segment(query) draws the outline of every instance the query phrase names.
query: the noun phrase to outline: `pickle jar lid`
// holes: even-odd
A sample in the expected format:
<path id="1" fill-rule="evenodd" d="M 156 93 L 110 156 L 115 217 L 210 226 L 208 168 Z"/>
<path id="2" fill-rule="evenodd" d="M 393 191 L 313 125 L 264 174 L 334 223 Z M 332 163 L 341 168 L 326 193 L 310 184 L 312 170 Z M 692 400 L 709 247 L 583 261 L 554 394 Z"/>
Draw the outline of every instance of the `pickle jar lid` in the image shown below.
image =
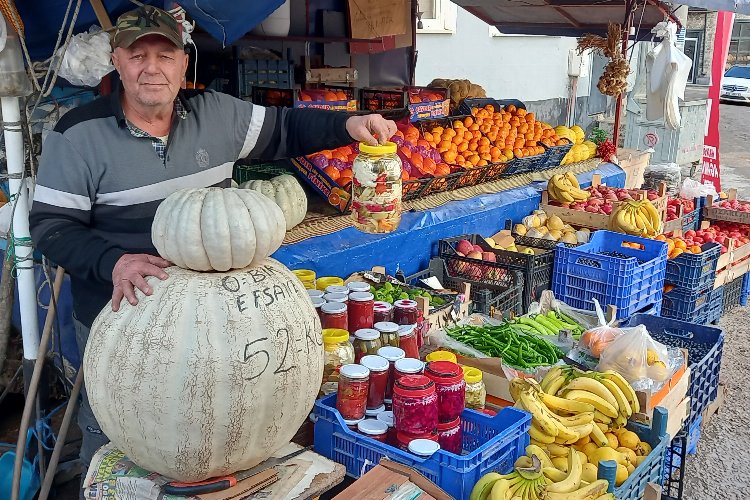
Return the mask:
<path id="1" fill-rule="evenodd" d="M 360 142 L 359 145 L 359 149 L 361 153 L 376 155 L 395 154 L 397 150 L 396 144 L 392 142 L 387 142 L 382 145 L 372 146 L 368 144 Z"/>
<path id="2" fill-rule="evenodd" d="M 321 298 L 324 296 L 324 292 L 320 290 L 314 289 L 308 289 L 307 291 L 308 295 L 312 298 Z"/>
<path id="3" fill-rule="evenodd" d="M 328 302 L 333 302 L 344 303 L 348 301 L 349 297 L 348 293 L 326 293 L 323 298 Z"/>
<path id="4" fill-rule="evenodd" d="M 327 303 L 325 299 L 321 297 L 311 297 L 311 299 L 313 306 L 317 309 L 321 307 L 322 307 L 322 305 Z"/>
<path id="5" fill-rule="evenodd" d="M 377 352 L 378 355 L 388 360 L 394 362 L 405 357 L 405 351 L 397 347 L 389 346 L 385 346 L 380 348 Z"/>
<path id="6" fill-rule="evenodd" d="M 459 383 L 463 378 L 463 372 L 457 364 L 447 361 L 435 361 L 427 364 L 424 374 L 437 382 L 443 384 L 448 384 Z"/>
<path id="7" fill-rule="evenodd" d="M 376 310 L 389 311 L 393 309 L 393 305 L 387 302 L 383 301 L 375 301 L 374 304 L 374 309 Z"/>
<path id="8" fill-rule="evenodd" d="M 349 338 L 349 332 L 343 329 L 323 329 L 322 332 L 323 342 L 326 344 L 332 344 L 348 342 Z"/>
<path id="9" fill-rule="evenodd" d="M 376 408 L 372 409 L 366 409 L 366 417 L 370 417 L 377 418 L 377 416 L 381 413 L 385 411 L 385 406 L 383 403 L 382 405 Z"/>
<path id="10" fill-rule="evenodd" d="M 464 378 L 467 383 L 472 384 L 482 381 L 483 375 L 482 371 L 476 368 L 467 366 L 461 366 L 464 373 Z"/>
<path id="11" fill-rule="evenodd" d="M 321 306 L 321 311 L 326 314 L 338 314 L 343 313 L 347 311 L 347 306 L 345 303 L 337 302 L 327 302 Z"/>
<path id="12" fill-rule="evenodd" d="M 364 416 L 363 418 L 350 420 L 344 419 L 344 422 L 347 427 L 357 427 L 359 422 L 361 422 L 364 420 Z"/>
<path id="13" fill-rule="evenodd" d="M 350 292 L 369 292 L 371 288 L 369 284 L 364 282 L 358 281 L 347 283 L 347 287 Z"/>
<path id="14" fill-rule="evenodd" d="M 457 358 L 455 354 L 449 351 L 442 350 L 438 350 L 432 352 L 427 355 L 425 359 L 429 362 L 438 361 L 449 361 L 455 363 L 457 362 Z"/>
<path id="15" fill-rule="evenodd" d="M 398 331 L 399 337 L 412 335 L 417 325 L 403 325 L 399 326 Z"/>
<path id="16" fill-rule="evenodd" d="M 383 422 L 376 419 L 366 419 L 358 423 L 358 429 L 362 434 L 371 435 L 380 435 L 384 434 L 388 432 L 388 426 Z"/>
<path id="17" fill-rule="evenodd" d="M 434 454 L 440 449 L 440 445 L 436 442 L 431 440 L 425 439 L 415 439 L 410 442 L 408 446 L 408 450 L 412 453 L 416 455 L 424 457 L 428 457 Z"/>
<path id="18" fill-rule="evenodd" d="M 435 383 L 429 378 L 423 375 L 415 374 L 417 375 L 405 375 L 394 382 L 393 393 L 401 396 L 410 397 L 423 397 L 428 396 L 436 392 Z"/>
<path id="19" fill-rule="evenodd" d="M 350 379 L 363 379 L 369 377 L 369 369 L 359 364 L 345 364 L 340 369 L 340 374 Z"/>
<path id="20" fill-rule="evenodd" d="M 399 325 L 393 322 L 379 322 L 374 324 L 374 328 L 381 332 L 386 333 L 394 333 L 399 331 Z"/>
<path id="21" fill-rule="evenodd" d="M 340 294 L 348 294 L 350 290 L 345 286 L 337 285 L 330 285 L 325 288 L 325 293 L 328 294 L 333 294 L 331 293 Z"/>
<path id="22" fill-rule="evenodd" d="M 353 292 L 349 294 L 349 300 L 356 302 L 365 302 L 374 300 L 374 295 L 369 292 Z"/>
<path id="23" fill-rule="evenodd" d="M 407 374 L 420 374 L 424 369 L 425 364 L 421 360 L 413 358 L 405 358 L 395 361 L 395 369 L 402 373 Z"/>
<path id="24" fill-rule="evenodd" d="M 389 366 L 389 362 L 381 356 L 377 355 L 364 355 L 360 360 L 360 364 L 366 367 L 372 372 L 382 372 L 388 370 Z"/>
<path id="25" fill-rule="evenodd" d="M 378 414 L 376 418 L 378 418 L 376 419 L 385 423 L 390 427 L 394 427 L 394 416 L 393 411 L 384 411 Z"/>
<path id="26" fill-rule="evenodd" d="M 380 332 L 374 329 L 358 329 L 354 334 L 357 339 L 366 341 L 375 340 L 380 338 Z"/>

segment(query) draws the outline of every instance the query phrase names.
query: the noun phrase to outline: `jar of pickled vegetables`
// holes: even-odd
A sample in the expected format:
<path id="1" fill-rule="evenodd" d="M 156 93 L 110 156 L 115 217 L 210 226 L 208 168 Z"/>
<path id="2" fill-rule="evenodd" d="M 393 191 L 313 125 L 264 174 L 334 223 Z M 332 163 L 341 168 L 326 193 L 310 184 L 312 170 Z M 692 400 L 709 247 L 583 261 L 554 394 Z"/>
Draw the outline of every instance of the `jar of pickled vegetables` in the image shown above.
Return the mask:
<path id="1" fill-rule="evenodd" d="M 425 375 L 434 381 L 438 398 L 439 418 L 442 422 L 452 421 L 459 418 L 464 408 L 465 400 L 465 383 L 462 370 L 457 364 L 446 361 L 437 361 L 427 364 L 425 371 Z"/>
<path id="2" fill-rule="evenodd" d="M 419 351 L 416 333 L 416 325 L 406 325 L 400 326 L 398 331 L 399 339 L 399 347 L 406 353 L 406 357 L 419 359 Z"/>
<path id="3" fill-rule="evenodd" d="M 439 423 L 437 429 L 438 439 L 441 449 L 456 454 L 461 454 L 463 447 L 462 436 L 461 419 L 459 418 L 452 421 Z"/>
<path id="4" fill-rule="evenodd" d="M 483 379 L 482 371 L 476 368 L 465 366 L 463 366 L 462 369 L 464 373 L 464 379 L 466 383 L 465 392 L 465 407 L 476 410 L 480 410 L 484 409 L 486 400 L 486 388 Z"/>
<path id="5" fill-rule="evenodd" d="M 384 409 L 384 401 L 386 388 L 388 380 L 389 362 L 383 357 L 376 355 L 364 355 L 359 362 L 370 370 L 369 389 L 367 403 L 368 410 L 380 408 Z"/>
<path id="6" fill-rule="evenodd" d="M 352 168 L 353 172 L 352 214 L 354 226 L 361 231 L 369 233 L 389 233 L 398 228 L 401 219 L 402 179 L 402 162 L 396 153 L 397 148 L 394 143 L 388 142 L 384 145 L 372 146 L 360 142 L 358 155 L 354 160 Z"/>
<path id="7" fill-rule="evenodd" d="M 324 349 L 324 369 L 322 382 L 320 391 L 321 395 L 327 395 L 336 392 L 338 388 L 339 376 L 339 370 L 345 365 L 354 363 L 355 356 L 353 346 L 349 341 L 348 331 L 340 329 L 324 329 L 322 334 Z"/>
<path id="8" fill-rule="evenodd" d="M 455 354 L 449 351 L 441 350 L 437 350 L 428 354 L 425 358 L 426 362 L 441 361 L 449 361 L 457 364 L 457 358 Z"/>
<path id="9" fill-rule="evenodd" d="M 336 302 L 341 303 L 348 304 L 349 300 L 349 295 L 346 293 L 326 293 L 323 297 L 326 302 Z"/>
<path id="10" fill-rule="evenodd" d="M 393 305 L 383 301 L 375 301 L 374 304 L 374 323 L 385 322 L 392 322 L 393 318 Z"/>
<path id="11" fill-rule="evenodd" d="M 371 292 L 371 287 L 368 283 L 359 281 L 353 281 L 346 285 L 350 293 L 353 292 Z"/>
<path id="12" fill-rule="evenodd" d="M 410 375 L 400 378 L 393 386 L 393 405 L 394 421 L 397 431 L 409 434 L 427 434 L 436 431 L 438 423 L 438 396 L 436 390 L 436 384 L 430 379 L 423 375 Z"/>
<path id="13" fill-rule="evenodd" d="M 387 442 L 388 427 L 385 423 L 375 419 L 367 419 L 358 423 L 358 429 L 359 433 L 383 443 Z"/>
<path id="14" fill-rule="evenodd" d="M 374 297 L 372 293 L 368 292 L 353 292 L 349 294 L 348 311 L 349 330 L 354 331 L 365 328 L 372 329 L 374 324 Z"/>
<path id="15" fill-rule="evenodd" d="M 325 293 L 328 294 L 348 294 L 349 290 L 347 286 L 339 285 L 330 285 L 325 288 Z"/>
<path id="16" fill-rule="evenodd" d="M 369 387 L 369 370 L 364 366 L 357 364 L 347 364 L 340 368 L 340 376 L 337 394 L 336 407 L 344 420 L 357 420 L 365 417 L 366 406 Z"/>
<path id="17" fill-rule="evenodd" d="M 380 332 L 382 345 L 385 346 L 387 345 L 395 347 L 399 347 L 399 327 L 397 324 L 390 322 L 376 322 L 373 327 Z"/>
<path id="18" fill-rule="evenodd" d="M 322 305 L 320 309 L 321 315 L 322 328 L 334 328 L 348 331 L 348 322 L 347 305 L 343 303 L 329 302 Z"/>
<path id="19" fill-rule="evenodd" d="M 394 322 L 400 325 L 416 325 L 419 320 L 419 314 L 418 305 L 416 301 L 408 299 L 402 299 L 394 302 Z"/>
<path id="20" fill-rule="evenodd" d="M 321 309 L 323 304 L 326 304 L 326 301 L 321 297 L 311 297 L 311 300 L 314 307 L 318 316 L 321 320 L 321 325 L 322 323 L 322 314 Z"/>
<path id="21" fill-rule="evenodd" d="M 378 331 L 373 329 L 360 329 L 354 332 L 355 339 L 354 340 L 355 362 L 359 363 L 363 356 L 368 355 L 377 355 L 379 350 L 382 346 L 380 339 L 380 335 Z"/>
<path id="22" fill-rule="evenodd" d="M 396 432 L 394 424 L 393 411 L 383 411 L 376 416 L 377 420 L 381 421 L 387 424 L 388 428 L 388 432 L 387 443 L 394 446 L 397 446 Z"/>

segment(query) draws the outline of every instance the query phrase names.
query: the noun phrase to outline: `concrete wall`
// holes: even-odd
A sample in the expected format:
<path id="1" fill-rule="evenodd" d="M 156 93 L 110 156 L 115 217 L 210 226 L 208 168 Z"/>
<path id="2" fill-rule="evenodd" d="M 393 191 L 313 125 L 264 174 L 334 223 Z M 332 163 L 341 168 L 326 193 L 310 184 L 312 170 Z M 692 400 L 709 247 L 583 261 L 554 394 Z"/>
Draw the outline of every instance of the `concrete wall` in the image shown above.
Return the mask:
<path id="1" fill-rule="evenodd" d="M 488 25 L 459 7 L 456 32 L 452 34 L 417 34 L 418 60 L 416 70 L 416 84 L 426 85 L 434 78 L 465 78 L 484 87 L 488 96 L 499 98 L 516 98 L 526 102 L 544 101 L 567 98 L 569 81 L 567 74 L 568 52 L 576 46 L 576 38 L 524 36 L 490 36 Z M 589 92 L 589 78 L 580 78 L 578 86 L 578 96 L 587 96 Z"/>

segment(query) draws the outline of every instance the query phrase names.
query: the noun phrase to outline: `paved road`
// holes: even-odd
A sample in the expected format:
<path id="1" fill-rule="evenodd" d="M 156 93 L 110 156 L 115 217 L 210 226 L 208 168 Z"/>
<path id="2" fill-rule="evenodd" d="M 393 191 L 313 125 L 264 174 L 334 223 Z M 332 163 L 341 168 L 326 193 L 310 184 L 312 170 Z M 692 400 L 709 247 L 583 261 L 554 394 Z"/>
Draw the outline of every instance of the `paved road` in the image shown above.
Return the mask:
<path id="1" fill-rule="evenodd" d="M 750 199 L 750 129 L 747 125 L 750 121 L 750 106 L 735 104 L 721 104 L 720 111 L 720 156 L 722 189 L 726 190 L 732 187 L 737 187 L 740 199 Z"/>

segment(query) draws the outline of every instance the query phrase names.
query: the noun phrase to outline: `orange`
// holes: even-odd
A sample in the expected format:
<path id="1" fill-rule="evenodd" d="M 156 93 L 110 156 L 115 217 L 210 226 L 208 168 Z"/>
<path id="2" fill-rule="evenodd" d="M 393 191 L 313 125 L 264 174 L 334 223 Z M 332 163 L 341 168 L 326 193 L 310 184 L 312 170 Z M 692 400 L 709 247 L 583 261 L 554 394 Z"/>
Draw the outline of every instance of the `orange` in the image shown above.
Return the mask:
<path id="1" fill-rule="evenodd" d="M 424 135 L 424 139 L 429 142 L 433 142 L 434 140 L 434 139 L 433 135 L 429 132 L 425 132 Z"/>
<path id="2" fill-rule="evenodd" d="M 341 173 L 340 174 L 339 170 L 332 166 L 327 166 L 324 170 L 324 171 L 333 181 L 337 181 L 340 177 Z"/>
<path id="3" fill-rule="evenodd" d="M 456 152 L 450 151 L 448 151 L 444 153 L 442 157 L 445 162 L 449 163 L 453 163 L 456 161 L 458 154 L 457 156 Z"/>
<path id="4" fill-rule="evenodd" d="M 344 187 L 348 186 L 352 181 L 352 177 L 350 176 L 345 176 L 343 175 L 336 181 L 339 186 Z"/>
<path id="5" fill-rule="evenodd" d="M 520 148 L 515 148 L 513 151 L 514 156 L 517 158 L 522 158 L 525 156 Z"/>
<path id="6" fill-rule="evenodd" d="M 653 239 L 660 241 L 667 241 L 667 239 L 665 235 L 661 234 L 657 236 Z"/>
<path id="7" fill-rule="evenodd" d="M 477 163 L 478 168 L 479 167 L 482 167 L 488 165 L 488 161 L 484 159 L 480 159 Z"/>
<path id="8" fill-rule="evenodd" d="M 680 239 L 676 239 L 678 240 L 675 240 L 675 248 L 678 249 L 682 250 L 684 251 L 687 247 L 686 242 Z"/>
<path id="9" fill-rule="evenodd" d="M 694 254 L 700 254 L 702 251 L 701 247 L 697 245 L 694 245 L 689 248 L 690 252 Z"/>
<path id="10" fill-rule="evenodd" d="M 666 241 L 668 248 L 668 254 L 671 254 L 673 251 L 675 247 L 674 241 L 670 239 L 668 240 L 666 240 Z"/>
<path id="11" fill-rule="evenodd" d="M 340 176 L 343 177 L 353 177 L 353 172 L 351 168 L 347 168 L 340 171 Z"/>
<path id="12" fill-rule="evenodd" d="M 442 176 L 450 174 L 450 167 L 447 165 L 443 163 L 436 165 L 435 171 L 435 175 L 438 176 Z"/>
<path id="13" fill-rule="evenodd" d="M 404 168 L 402 171 L 402 180 L 409 180 L 410 178 L 408 173 Z"/>
<path id="14" fill-rule="evenodd" d="M 466 117 L 463 121 L 463 125 L 467 127 L 469 127 L 474 123 L 474 119 L 471 117 Z"/>
<path id="15" fill-rule="evenodd" d="M 512 113 L 516 111 L 517 109 L 515 105 L 511 104 L 507 106 L 506 105 L 505 111 L 509 113 Z"/>

